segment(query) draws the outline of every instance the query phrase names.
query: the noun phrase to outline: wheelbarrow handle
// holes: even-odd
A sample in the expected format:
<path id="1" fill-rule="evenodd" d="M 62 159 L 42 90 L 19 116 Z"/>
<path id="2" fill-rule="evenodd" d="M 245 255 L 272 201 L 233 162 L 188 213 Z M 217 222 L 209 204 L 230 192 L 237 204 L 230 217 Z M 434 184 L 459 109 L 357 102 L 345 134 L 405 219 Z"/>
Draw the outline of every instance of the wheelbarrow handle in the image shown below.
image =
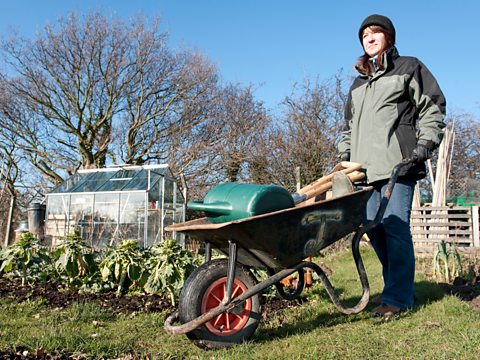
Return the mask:
<path id="1" fill-rule="evenodd" d="M 405 167 L 413 164 L 417 162 L 417 157 L 415 154 L 411 156 L 413 157 L 403 159 L 400 163 L 396 165 L 393 169 L 383 196 L 378 210 L 374 220 L 366 225 L 367 226 L 372 228 L 378 225 L 381 221 L 384 215 L 387 206 L 392 194 L 394 187 L 396 183 L 401 170 Z"/>

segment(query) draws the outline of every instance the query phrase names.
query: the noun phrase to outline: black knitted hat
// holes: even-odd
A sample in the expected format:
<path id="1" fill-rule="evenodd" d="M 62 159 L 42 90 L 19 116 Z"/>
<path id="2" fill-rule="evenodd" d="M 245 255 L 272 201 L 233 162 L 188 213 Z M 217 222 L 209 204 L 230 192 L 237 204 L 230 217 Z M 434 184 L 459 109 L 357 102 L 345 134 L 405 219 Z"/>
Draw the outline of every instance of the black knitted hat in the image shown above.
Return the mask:
<path id="1" fill-rule="evenodd" d="M 362 42 L 362 34 L 364 29 L 370 26 L 375 25 L 379 26 L 385 29 L 392 34 L 393 39 L 393 43 L 395 43 L 395 35 L 396 35 L 394 26 L 392 22 L 388 17 L 376 14 L 375 14 L 368 16 L 362 23 L 359 29 L 359 37 L 361 44 Z"/>

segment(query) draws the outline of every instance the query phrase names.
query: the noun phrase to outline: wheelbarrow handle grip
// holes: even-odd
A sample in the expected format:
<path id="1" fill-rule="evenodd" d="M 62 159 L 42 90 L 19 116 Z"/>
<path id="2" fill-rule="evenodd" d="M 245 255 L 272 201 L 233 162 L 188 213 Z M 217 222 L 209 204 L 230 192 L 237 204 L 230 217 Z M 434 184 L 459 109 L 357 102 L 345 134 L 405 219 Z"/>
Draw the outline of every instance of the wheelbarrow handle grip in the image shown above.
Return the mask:
<path id="1" fill-rule="evenodd" d="M 410 166 L 417 162 L 418 158 L 415 154 L 411 156 L 413 157 L 403 159 L 400 163 L 396 165 L 393 169 L 386 188 L 385 192 L 383 196 L 378 210 L 374 220 L 369 224 L 367 226 L 375 227 L 380 223 L 382 219 L 389 201 L 395 185 L 401 170 L 406 166 Z"/>

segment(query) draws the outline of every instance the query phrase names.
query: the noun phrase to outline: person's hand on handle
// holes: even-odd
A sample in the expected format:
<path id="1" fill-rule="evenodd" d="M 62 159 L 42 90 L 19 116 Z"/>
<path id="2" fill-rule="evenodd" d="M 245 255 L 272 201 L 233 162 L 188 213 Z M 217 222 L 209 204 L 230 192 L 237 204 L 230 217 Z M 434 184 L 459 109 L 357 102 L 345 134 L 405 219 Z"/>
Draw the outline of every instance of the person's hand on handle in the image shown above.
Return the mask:
<path id="1" fill-rule="evenodd" d="M 429 140 L 424 140 L 420 139 L 417 143 L 417 145 L 415 149 L 414 149 L 412 153 L 412 157 L 415 159 L 417 163 L 420 163 L 426 161 L 426 160 L 431 158 L 434 148 L 435 147 L 433 142 Z"/>

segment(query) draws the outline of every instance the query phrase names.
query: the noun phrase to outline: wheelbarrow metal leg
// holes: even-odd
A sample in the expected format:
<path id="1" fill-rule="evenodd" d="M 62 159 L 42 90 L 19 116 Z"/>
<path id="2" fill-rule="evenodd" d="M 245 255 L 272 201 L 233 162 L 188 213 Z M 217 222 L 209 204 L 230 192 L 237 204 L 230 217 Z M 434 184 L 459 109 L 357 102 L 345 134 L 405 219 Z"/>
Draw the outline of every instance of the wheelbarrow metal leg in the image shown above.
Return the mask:
<path id="1" fill-rule="evenodd" d="M 294 291 L 292 292 L 286 292 L 283 287 L 282 283 L 275 283 L 275 286 L 280 297 L 286 300 L 293 300 L 298 298 L 301 294 L 305 286 L 305 276 L 303 268 L 298 271 L 298 281 Z M 273 269 L 268 269 L 269 274 L 270 276 L 274 274 Z"/>
<path id="2" fill-rule="evenodd" d="M 340 300 L 327 276 L 320 266 L 312 262 L 302 262 L 290 268 L 282 270 L 266 279 L 262 282 L 257 284 L 229 302 L 225 304 L 221 304 L 191 321 L 181 325 L 174 326 L 173 324 L 178 318 L 178 312 L 171 314 L 166 320 L 164 326 L 165 331 L 170 334 L 184 334 L 192 331 L 216 317 L 222 313 L 230 311 L 247 299 L 258 293 L 260 293 L 269 287 L 277 283 L 284 278 L 298 271 L 303 271 L 303 268 L 310 268 L 318 274 L 332 301 L 339 311 L 345 314 L 350 314 L 357 313 L 363 310 L 368 303 L 370 292 L 368 280 L 359 251 L 359 242 L 365 231 L 363 227 L 356 232 L 352 241 L 352 249 L 355 260 L 363 288 L 363 294 L 361 299 L 357 305 L 351 308 L 346 308 L 341 304 Z"/>
<path id="3" fill-rule="evenodd" d="M 228 262 L 227 281 L 226 286 L 225 297 L 222 303 L 227 304 L 232 300 L 233 285 L 235 277 L 235 273 L 237 254 L 237 244 L 234 242 L 229 240 L 229 255 Z"/>
<path id="4" fill-rule="evenodd" d="M 212 251 L 211 244 L 210 242 L 206 242 L 205 245 L 205 263 L 211 261 L 211 257 Z"/>

